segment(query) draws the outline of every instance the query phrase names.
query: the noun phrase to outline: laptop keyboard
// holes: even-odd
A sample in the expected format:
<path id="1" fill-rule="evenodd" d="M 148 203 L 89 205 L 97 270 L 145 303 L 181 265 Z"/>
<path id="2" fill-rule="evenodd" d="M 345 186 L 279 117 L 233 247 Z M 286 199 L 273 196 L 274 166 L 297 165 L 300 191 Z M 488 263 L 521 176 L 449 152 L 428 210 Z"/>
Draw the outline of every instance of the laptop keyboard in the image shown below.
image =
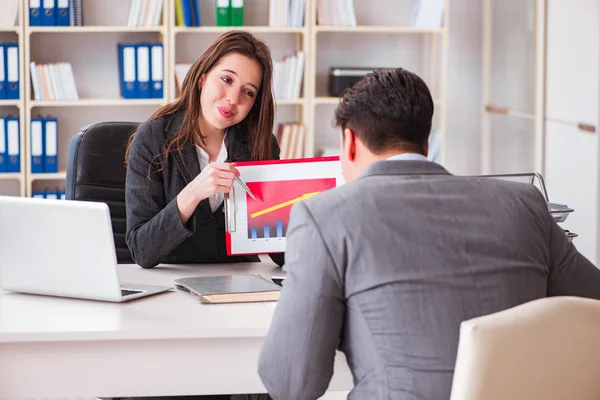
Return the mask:
<path id="1" fill-rule="evenodd" d="M 133 290 L 121 289 L 121 292 L 122 296 L 126 296 L 135 294 L 144 292 L 140 290 Z"/>

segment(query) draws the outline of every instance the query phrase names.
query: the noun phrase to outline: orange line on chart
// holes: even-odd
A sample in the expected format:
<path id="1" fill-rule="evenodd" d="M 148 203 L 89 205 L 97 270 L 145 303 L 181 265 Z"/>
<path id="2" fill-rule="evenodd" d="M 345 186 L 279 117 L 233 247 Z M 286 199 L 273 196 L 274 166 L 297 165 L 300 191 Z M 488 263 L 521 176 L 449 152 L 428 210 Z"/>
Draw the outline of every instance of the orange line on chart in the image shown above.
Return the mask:
<path id="1" fill-rule="evenodd" d="M 310 192 L 312 193 L 307 193 L 301 196 L 291 200 L 276 205 L 251 214 L 251 218 L 254 218 L 268 213 L 288 206 L 305 199 L 313 196 L 319 193 L 320 192 Z"/>

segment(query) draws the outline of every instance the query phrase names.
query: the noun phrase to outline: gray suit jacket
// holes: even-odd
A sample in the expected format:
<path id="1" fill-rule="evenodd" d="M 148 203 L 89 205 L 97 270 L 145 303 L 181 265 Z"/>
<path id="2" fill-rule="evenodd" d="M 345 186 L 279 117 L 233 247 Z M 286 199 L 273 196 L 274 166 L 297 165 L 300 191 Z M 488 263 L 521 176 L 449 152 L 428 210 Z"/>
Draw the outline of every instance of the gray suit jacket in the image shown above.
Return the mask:
<path id="1" fill-rule="evenodd" d="M 600 271 L 578 252 L 549 214 L 543 197 L 533 186 L 489 178 L 468 178 L 451 175 L 439 165 L 423 161 L 382 161 L 369 166 L 357 181 L 307 199 L 293 207 L 287 234 L 286 265 L 287 277 L 260 357 L 259 375 L 275 400 L 316 399 L 327 389 L 333 370 L 334 355 L 337 348 L 345 353 L 356 385 L 348 398 L 357 400 L 392 399 L 449 399 L 461 321 L 495 312 L 546 296 L 567 295 L 600 298 Z"/>

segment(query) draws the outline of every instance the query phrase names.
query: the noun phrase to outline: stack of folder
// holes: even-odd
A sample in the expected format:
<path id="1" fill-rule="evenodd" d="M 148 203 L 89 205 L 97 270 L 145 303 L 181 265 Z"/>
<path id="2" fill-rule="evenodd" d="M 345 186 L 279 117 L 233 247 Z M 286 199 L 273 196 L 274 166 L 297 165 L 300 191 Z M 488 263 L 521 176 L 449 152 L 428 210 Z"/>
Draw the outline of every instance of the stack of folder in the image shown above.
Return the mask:
<path id="1" fill-rule="evenodd" d="M 357 26 L 356 16 L 354 4 L 354 0 L 318 0 L 317 7 L 317 15 L 318 25 L 343 26 Z"/>
<path id="2" fill-rule="evenodd" d="M 164 94 L 163 85 L 164 64 L 163 49 L 163 44 L 118 44 L 119 62 L 120 86 L 121 96 L 125 99 L 156 98 L 163 98 Z"/>
<path id="3" fill-rule="evenodd" d="M 295 159 L 304 157 L 304 147 L 306 132 L 305 125 L 298 123 L 282 123 L 278 125 L 276 136 L 280 149 L 280 159 Z"/>
<path id="4" fill-rule="evenodd" d="M 46 118 L 31 118 L 30 131 L 31 157 L 31 173 L 54 173 L 58 172 L 58 122 L 56 118 L 48 117 Z"/>
<path id="5" fill-rule="evenodd" d="M 0 45 L 0 99 L 20 99 L 20 78 L 19 55 L 19 48 L 17 43 L 4 43 Z"/>
<path id="6" fill-rule="evenodd" d="M 44 64 L 37 64 L 31 61 L 30 65 L 32 86 L 34 91 L 34 97 L 36 101 L 57 100 L 77 100 L 79 99 L 72 67 L 70 63 Z"/>
<path id="7" fill-rule="evenodd" d="M 216 0 L 216 26 L 244 26 L 244 0 Z"/>
<path id="8" fill-rule="evenodd" d="M 175 8 L 176 26 L 196 27 L 201 26 L 200 13 L 199 0 L 175 0 Z"/>
<path id="9" fill-rule="evenodd" d="M 163 0 L 131 0 L 128 17 L 127 24 L 128 27 L 146 27 L 159 26 L 161 23 L 161 19 L 163 8 Z"/>
<path id="10" fill-rule="evenodd" d="M 20 159 L 20 123 L 18 117 L 9 116 L 0 117 L 0 173 L 19 173 L 21 164 Z"/>
<path id="11" fill-rule="evenodd" d="M 32 198 L 53 199 L 65 200 L 65 191 L 63 190 L 57 190 L 45 188 L 44 190 L 40 191 L 36 191 L 32 192 Z"/>
<path id="12" fill-rule="evenodd" d="M 81 0 L 74 2 L 74 0 L 29 0 L 29 26 L 72 26 L 72 12 L 78 12 L 73 8 L 73 3 L 78 3 L 74 6 L 81 6 Z"/>
<path id="13" fill-rule="evenodd" d="M 304 24 L 304 18 L 305 0 L 271 0 L 269 3 L 269 26 L 277 28 L 296 27 L 302 27 Z M 330 1 L 337 1 L 335 0 L 327 0 Z"/>
<path id="14" fill-rule="evenodd" d="M 298 99 L 300 96 L 304 70 L 305 56 L 303 51 L 299 51 L 292 55 L 285 56 L 283 61 L 273 61 L 273 88 L 276 99 Z"/>
<path id="15" fill-rule="evenodd" d="M 83 5 L 82 0 L 69 0 L 70 8 L 70 26 L 83 26 Z"/>

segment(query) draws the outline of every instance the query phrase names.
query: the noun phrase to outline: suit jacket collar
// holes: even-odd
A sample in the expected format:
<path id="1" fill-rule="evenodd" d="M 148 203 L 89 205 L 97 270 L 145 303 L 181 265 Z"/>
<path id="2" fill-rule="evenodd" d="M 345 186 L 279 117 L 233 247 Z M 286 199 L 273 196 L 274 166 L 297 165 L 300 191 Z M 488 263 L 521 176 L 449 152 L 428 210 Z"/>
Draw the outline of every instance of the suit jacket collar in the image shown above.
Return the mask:
<path id="1" fill-rule="evenodd" d="M 386 160 L 384 161 L 378 161 L 366 167 L 360 175 L 360 178 L 371 176 L 386 175 L 451 175 L 447 170 L 440 165 L 433 162 L 425 161 L 401 160 Z"/>
<path id="2" fill-rule="evenodd" d="M 170 153 L 178 167 L 187 185 L 200 173 L 200 168 L 196 150 L 192 142 L 185 142 L 179 152 L 176 150 Z M 185 116 L 185 111 L 179 111 L 171 115 L 165 129 L 166 131 L 165 146 L 167 146 L 174 136 L 178 135 Z"/>

